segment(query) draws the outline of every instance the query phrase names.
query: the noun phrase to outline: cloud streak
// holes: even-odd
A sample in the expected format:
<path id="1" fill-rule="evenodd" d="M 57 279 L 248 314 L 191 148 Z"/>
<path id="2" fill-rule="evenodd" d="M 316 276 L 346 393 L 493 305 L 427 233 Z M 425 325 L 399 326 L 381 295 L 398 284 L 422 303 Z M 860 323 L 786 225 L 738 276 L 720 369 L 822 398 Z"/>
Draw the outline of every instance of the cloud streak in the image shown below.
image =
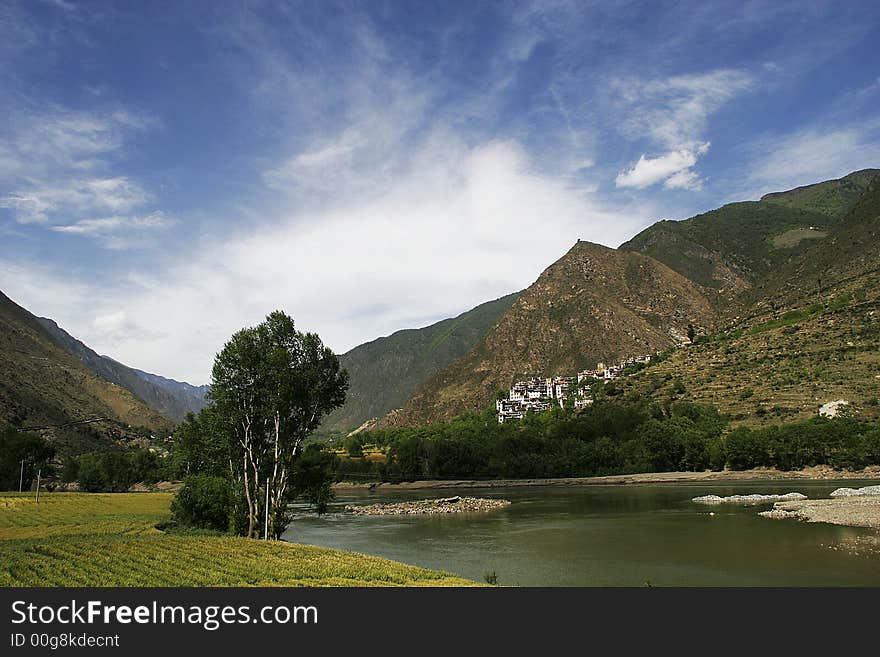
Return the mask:
<path id="1" fill-rule="evenodd" d="M 662 182 L 667 189 L 700 190 L 704 184 L 702 178 L 694 169 L 700 157 L 708 151 L 710 143 L 703 139 L 710 116 L 737 95 L 751 88 L 756 80 L 744 71 L 722 69 L 698 75 L 682 75 L 652 80 L 626 79 L 614 80 L 612 87 L 617 95 L 616 105 L 624 117 L 619 130 L 630 139 L 643 138 L 653 145 L 667 150 L 656 157 L 641 154 L 637 162 L 619 173 L 615 181 L 617 187 L 642 189 Z"/>
<path id="2" fill-rule="evenodd" d="M 150 195 L 135 182 L 126 177 L 75 179 L 53 183 L 48 181 L 33 182 L 27 190 L 13 192 L 0 199 L 0 206 L 13 210 L 15 218 L 19 223 L 47 223 L 55 215 L 66 215 L 97 211 L 125 212 L 142 206 L 150 200 Z"/>
<path id="3" fill-rule="evenodd" d="M 756 198 L 766 192 L 788 189 L 802 185 L 840 177 L 858 169 L 880 167 L 880 119 L 854 125 L 819 127 L 812 127 L 784 135 L 762 139 L 746 151 L 752 166 L 745 173 L 745 185 L 737 193 L 748 198 Z"/>
<path id="4" fill-rule="evenodd" d="M 122 216 L 118 215 L 91 219 L 84 219 L 71 224 L 51 226 L 51 230 L 58 233 L 83 236 L 95 239 L 105 248 L 113 250 L 126 250 L 139 245 L 151 244 L 150 240 L 145 240 L 143 236 L 148 232 L 166 229 L 174 225 L 176 221 L 168 217 L 161 211 L 156 211 L 149 214 L 140 216 Z"/>
<path id="5" fill-rule="evenodd" d="M 648 207 L 609 208 L 592 196 L 536 171 L 525 150 L 514 141 L 495 141 L 474 146 L 437 137 L 411 156 L 418 165 L 375 198 L 352 207 L 343 199 L 334 206 L 285 215 L 260 232 L 242 231 L 225 239 L 207 239 L 192 250 L 188 261 L 151 276 L 130 276 L 111 290 L 88 289 L 80 295 L 97 300 L 68 315 L 69 329 L 98 349 L 134 366 L 147 367 L 182 380 L 206 382 L 214 354 L 233 331 L 279 307 L 292 314 L 303 329 L 317 330 L 331 347 L 343 352 L 370 337 L 386 334 L 405 326 L 419 326 L 529 285 L 544 268 L 568 250 L 577 237 L 614 245 L 629 237 L 651 212 Z M 57 274 L 38 267 L 19 271 L 11 280 L 13 290 L 54 289 Z M 107 331 L 94 317 L 124 317 L 129 331 Z M 81 224 L 76 230 L 105 230 L 105 224 Z M 149 334 L 160 317 L 158 334 Z M 60 294 L 72 292 L 62 285 Z"/>
<path id="6" fill-rule="evenodd" d="M 0 176 L 5 184 L 14 190 L 0 196 L 0 208 L 8 209 L 16 223 L 43 226 L 56 233 L 94 236 L 104 248 L 119 250 L 137 245 L 139 240 L 125 239 L 123 233 L 128 230 L 141 231 L 148 228 L 167 227 L 171 223 L 160 210 L 144 211 L 155 198 L 140 183 L 129 176 L 115 174 L 115 159 L 121 156 L 126 137 L 146 130 L 156 122 L 121 110 L 104 113 L 77 112 L 56 108 L 53 112 L 38 117 L 18 118 L 18 128 L 0 143 Z"/>

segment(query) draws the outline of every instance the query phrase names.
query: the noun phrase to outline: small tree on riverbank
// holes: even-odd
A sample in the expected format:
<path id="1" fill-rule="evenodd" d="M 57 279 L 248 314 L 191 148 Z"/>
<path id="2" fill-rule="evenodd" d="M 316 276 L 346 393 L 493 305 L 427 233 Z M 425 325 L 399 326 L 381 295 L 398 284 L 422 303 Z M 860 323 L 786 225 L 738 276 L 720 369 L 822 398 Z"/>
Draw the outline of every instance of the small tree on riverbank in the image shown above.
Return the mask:
<path id="1" fill-rule="evenodd" d="M 268 517 L 268 535 L 278 539 L 287 522 L 287 508 L 297 487 L 291 485 L 296 460 L 301 454 L 303 442 L 320 424 L 323 416 L 344 403 L 348 379 L 335 354 L 325 347 L 317 334 L 297 332 L 292 318 L 280 311 L 274 311 L 259 325 L 236 332 L 215 358 L 209 397 L 214 427 L 225 442 L 229 474 L 236 499 L 232 512 L 242 517 L 233 518 L 233 526 L 248 537 L 260 537 Z"/>

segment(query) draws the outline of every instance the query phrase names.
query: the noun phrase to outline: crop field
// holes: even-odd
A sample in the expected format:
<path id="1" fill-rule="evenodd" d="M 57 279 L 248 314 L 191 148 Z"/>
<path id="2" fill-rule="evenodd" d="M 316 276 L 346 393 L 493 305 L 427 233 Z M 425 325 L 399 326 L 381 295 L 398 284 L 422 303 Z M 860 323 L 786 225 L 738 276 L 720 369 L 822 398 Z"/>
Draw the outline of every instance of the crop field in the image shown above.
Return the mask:
<path id="1" fill-rule="evenodd" d="M 471 586 L 474 582 L 446 574 L 375 557 L 277 541 L 261 541 L 222 536 L 191 536 L 166 534 L 155 528 L 155 524 L 167 519 L 171 493 L 82 494 L 54 493 L 42 496 L 38 505 L 31 496 L 0 492 L 0 586 Z"/>

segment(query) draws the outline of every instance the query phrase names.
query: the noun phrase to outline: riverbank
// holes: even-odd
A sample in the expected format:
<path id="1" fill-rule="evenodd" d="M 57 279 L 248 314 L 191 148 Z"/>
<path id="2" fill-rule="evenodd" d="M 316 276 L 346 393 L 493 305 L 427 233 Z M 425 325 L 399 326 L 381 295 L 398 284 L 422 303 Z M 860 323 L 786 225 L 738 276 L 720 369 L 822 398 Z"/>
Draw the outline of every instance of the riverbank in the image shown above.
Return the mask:
<path id="1" fill-rule="evenodd" d="M 396 483 L 366 483 L 338 482 L 332 486 L 338 491 L 365 489 L 398 490 L 487 488 L 530 486 L 566 486 L 613 485 L 667 483 L 790 480 L 794 479 L 815 480 L 880 479 L 880 466 L 872 466 L 860 471 L 835 470 L 827 466 L 816 466 L 797 471 L 782 471 L 771 468 L 759 468 L 741 471 L 728 471 L 645 473 L 591 477 L 475 480 L 426 480 Z"/>

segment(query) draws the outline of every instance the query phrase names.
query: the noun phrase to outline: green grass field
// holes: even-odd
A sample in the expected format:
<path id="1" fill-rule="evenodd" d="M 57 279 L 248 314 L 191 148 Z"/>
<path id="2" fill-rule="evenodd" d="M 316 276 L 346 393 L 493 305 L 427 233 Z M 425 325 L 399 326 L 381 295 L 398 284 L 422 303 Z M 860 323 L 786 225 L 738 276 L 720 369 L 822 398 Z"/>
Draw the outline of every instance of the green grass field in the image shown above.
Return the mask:
<path id="1" fill-rule="evenodd" d="M 0 493 L 0 586 L 472 586 L 476 583 L 451 575 L 375 557 L 277 541 L 264 542 L 235 537 L 167 535 L 154 527 L 167 518 L 172 494 L 156 493 L 97 494 L 67 493 L 44 494 L 37 505 L 31 495 Z"/>

